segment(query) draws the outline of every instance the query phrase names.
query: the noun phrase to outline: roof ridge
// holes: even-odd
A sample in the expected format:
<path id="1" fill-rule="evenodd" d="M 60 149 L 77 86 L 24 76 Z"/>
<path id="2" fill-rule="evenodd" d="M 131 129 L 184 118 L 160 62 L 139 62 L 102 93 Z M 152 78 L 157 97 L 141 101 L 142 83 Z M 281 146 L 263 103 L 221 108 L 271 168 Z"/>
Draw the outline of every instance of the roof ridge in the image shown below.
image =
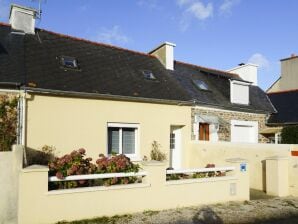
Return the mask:
<path id="1" fill-rule="evenodd" d="M 0 22 L 0 26 L 5 26 L 10 27 L 10 24 L 2 22 Z"/>
<path id="2" fill-rule="evenodd" d="M 67 38 L 78 41 L 81 41 L 98 46 L 103 46 L 112 48 L 124 51 L 127 51 L 132 53 L 141 55 L 150 57 L 157 58 L 153 55 L 150 55 L 150 54 L 133 50 L 132 50 L 125 48 L 109 44 L 98 42 L 90 40 L 83 38 L 81 38 L 65 34 L 59 33 L 52 31 L 47 30 L 39 28 L 36 28 L 40 31 L 44 31 L 54 35 L 58 35 L 58 36 Z"/>
<path id="3" fill-rule="evenodd" d="M 175 60 L 176 63 L 178 63 L 194 67 L 202 69 L 212 70 L 211 71 L 217 72 L 231 76 L 235 78 L 236 76 L 236 78 L 240 78 L 238 74 L 225 71 L 217 69 L 206 67 L 202 66 L 189 63 Z"/>
<path id="4" fill-rule="evenodd" d="M 294 89 L 290 90 L 286 90 L 273 92 L 266 93 L 270 95 L 271 94 L 278 94 L 283 93 L 294 92 L 298 92 L 298 89 Z"/>
<path id="5" fill-rule="evenodd" d="M 79 41 L 81 41 L 99 46 L 103 46 L 112 48 L 120 50 L 127 51 L 132 53 L 141 55 L 151 57 L 156 58 L 156 56 L 148 54 L 148 53 L 141 52 L 133 50 L 132 50 L 125 48 L 113 45 L 104 43 L 94 41 L 83 38 L 81 38 L 69 35 L 56 32 L 40 28 L 35 28 L 40 31 L 44 31 L 54 35 L 58 35 L 58 36 L 67 38 Z M 10 27 L 11 25 L 7 23 L 1 22 L 0 21 L 0 26 L 5 26 Z"/>

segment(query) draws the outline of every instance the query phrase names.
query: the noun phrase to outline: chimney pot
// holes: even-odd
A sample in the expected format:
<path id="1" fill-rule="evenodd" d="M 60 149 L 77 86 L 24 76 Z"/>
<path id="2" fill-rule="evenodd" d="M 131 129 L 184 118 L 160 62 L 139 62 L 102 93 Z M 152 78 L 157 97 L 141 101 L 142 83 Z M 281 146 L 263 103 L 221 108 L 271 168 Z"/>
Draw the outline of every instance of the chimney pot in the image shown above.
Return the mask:
<path id="1" fill-rule="evenodd" d="M 292 59 L 294 57 L 296 57 L 296 55 L 297 54 L 293 53 L 291 55 Z"/>
<path id="2" fill-rule="evenodd" d="M 35 34 L 35 21 L 37 13 L 37 10 L 32 8 L 22 6 L 14 4 L 12 4 L 10 10 L 9 22 L 11 25 L 12 29 L 16 30 L 21 31 L 27 34 Z"/>

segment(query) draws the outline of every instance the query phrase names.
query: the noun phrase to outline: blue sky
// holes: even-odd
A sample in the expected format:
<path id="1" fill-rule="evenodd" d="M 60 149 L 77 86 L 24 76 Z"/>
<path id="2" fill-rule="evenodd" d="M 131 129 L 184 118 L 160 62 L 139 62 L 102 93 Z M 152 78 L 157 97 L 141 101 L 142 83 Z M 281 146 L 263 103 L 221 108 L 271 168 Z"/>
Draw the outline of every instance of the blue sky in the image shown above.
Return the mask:
<path id="1" fill-rule="evenodd" d="M 208 67 L 225 70 L 233 67 L 242 62 L 250 62 L 259 64 L 259 85 L 264 89 L 268 88 L 280 75 L 280 65 L 279 60 L 289 56 L 293 53 L 298 53 L 298 0 L 185 0 L 47 0 L 42 0 L 42 20 L 36 22 L 38 27 L 95 41 L 108 43 L 137 51 L 148 52 L 162 42 L 169 41 L 176 44 L 175 53 L 175 59 Z M 9 4 L 15 3 L 27 6 L 38 7 L 37 1 L 25 0 L 0 0 L 0 21 L 7 22 L 8 18 Z"/>

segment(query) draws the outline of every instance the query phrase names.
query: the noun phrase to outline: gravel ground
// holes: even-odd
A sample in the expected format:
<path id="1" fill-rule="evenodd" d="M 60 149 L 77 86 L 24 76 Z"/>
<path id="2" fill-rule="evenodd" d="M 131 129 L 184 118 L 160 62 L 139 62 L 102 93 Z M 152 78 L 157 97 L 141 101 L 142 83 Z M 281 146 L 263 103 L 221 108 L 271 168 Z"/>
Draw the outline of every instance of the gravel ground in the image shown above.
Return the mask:
<path id="1" fill-rule="evenodd" d="M 142 213 L 138 213 L 130 215 L 109 217 L 104 217 L 91 220 L 85 220 L 69 222 L 73 224 L 100 224 L 104 223 L 106 224 L 110 223 L 117 224 L 140 224 L 138 223 L 150 224 L 225 224 L 298 224 L 298 198 L 290 197 L 284 198 L 270 198 L 239 202 L 234 202 L 204 206 L 187 207 L 161 211 L 145 211 Z M 67 222 L 60 222 L 60 224 L 65 223 L 69 223 Z"/>

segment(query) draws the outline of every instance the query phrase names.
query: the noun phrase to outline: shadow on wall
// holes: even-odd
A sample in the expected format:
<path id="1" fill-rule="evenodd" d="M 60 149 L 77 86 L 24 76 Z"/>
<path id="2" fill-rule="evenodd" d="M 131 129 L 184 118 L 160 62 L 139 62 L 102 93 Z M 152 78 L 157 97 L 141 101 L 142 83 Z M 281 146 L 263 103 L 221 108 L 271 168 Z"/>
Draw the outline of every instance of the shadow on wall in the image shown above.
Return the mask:
<path id="1" fill-rule="evenodd" d="M 262 189 L 265 193 L 266 191 L 266 187 L 267 189 L 266 184 L 266 160 L 263 160 L 261 161 L 262 165 Z"/>
<path id="2" fill-rule="evenodd" d="M 47 166 L 50 160 L 54 159 L 54 153 L 52 152 L 38 150 L 30 148 L 26 148 L 25 153 L 25 166 L 36 165 L 43 165 Z"/>
<path id="3" fill-rule="evenodd" d="M 192 222 L 193 221 L 194 224 L 224 224 L 223 220 L 209 207 L 205 207 L 201 209 L 194 215 Z"/>

